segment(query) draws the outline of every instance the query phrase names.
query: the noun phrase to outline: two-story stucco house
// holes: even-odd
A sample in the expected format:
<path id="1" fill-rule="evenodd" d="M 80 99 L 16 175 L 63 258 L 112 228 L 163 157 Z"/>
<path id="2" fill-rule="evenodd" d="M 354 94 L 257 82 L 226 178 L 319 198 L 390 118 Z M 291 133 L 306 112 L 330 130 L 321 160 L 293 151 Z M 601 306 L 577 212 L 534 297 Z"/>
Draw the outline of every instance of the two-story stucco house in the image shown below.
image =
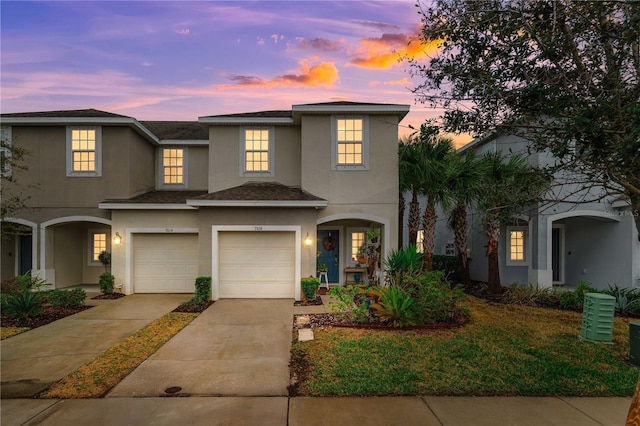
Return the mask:
<path id="1" fill-rule="evenodd" d="M 556 174 L 556 185 L 552 186 L 553 193 L 547 194 L 548 202 L 542 203 L 529 214 L 524 214 L 503 225 L 499 245 L 499 264 L 502 283 L 506 285 L 514 283 L 538 285 L 544 287 L 555 285 L 575 287 L 583 280 L 599 290 L 615 285 L 621 288 L 640 287 L 640 243 L 630 205 L 619 197 L 610 196 L 598 199 L 603 192 L 594 186 L 587 193 L 562 174 Z M 543 167 L 553 163 L 555 158 L 545 153 L 528 153 L 528 141 L 515 136 L 490 136 L 475 140 L 458 150 L 459 155 L 464 155 L 467 150 L 472 149 L 480 155 L 486 152 L 500 152 L 506 156 L 516 153 L 526 156 L 530 164 Z M 472 280 L 487 281 L 486 239 L 482 229 L 481 218 L 477 212 L 473 212 L 468 219 L 469 233 L 470 272 Z M 453 254 L 453 238 L 443 213 L 438 227 L 437 246 L 441 254 Z"/>
<path id="2" fill-rule="evenodd" d="M 300 277 L 315 275 L 317 258 L 329 265 L 329 282 L 344 282 L 344 269 L 355 264 L 354 256 L 368 229 L 380 231 L 383 253 L 396 247 L 398 225 L 397 220 L 398 169 L 397 162 L 398 124 L 409 111 L 409 105 L 335 102 L 295 105 L 289 110 L 209 116 L 191 122 L 139 121 L 135 118 L 94 110 L 1 114 L 2 134 L 29 153 L 26 171 L 14 170 L 20 188 L 29 193 L 28 207 L 3 221 L 22 227 L 23 232 L 2 241 L 1 266 L 3 279 L 31 270 L 58 288 L 95 283 L 104 269 L 97 257 L 103 249 L 112 252 L 111 271 L 124 293 L 193 292 L 195 277 L 210 274 L 213 279 L 212 298 L 301 298 Z"/>

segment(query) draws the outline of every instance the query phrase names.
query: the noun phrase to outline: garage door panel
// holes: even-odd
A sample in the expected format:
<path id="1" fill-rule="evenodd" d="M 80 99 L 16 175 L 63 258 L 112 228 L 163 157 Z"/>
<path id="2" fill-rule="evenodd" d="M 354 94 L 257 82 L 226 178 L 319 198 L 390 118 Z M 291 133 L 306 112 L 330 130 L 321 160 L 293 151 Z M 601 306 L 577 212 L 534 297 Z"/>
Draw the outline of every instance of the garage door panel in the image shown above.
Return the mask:
<path id="1" fill-rule="evenodd" d="M 198 239 L 197 234 L 136 234 L 134 238 L 134 292 L 139 293 L 193 293 L 195 279 L 198 275 Z"/>
<path id="2" fill-rule="evenodd" d="M 219 242 L 219 295 L 223 298 L 294 298 L 295 264 L 295 232 L 273 232 L 220 232 L 218 236 Z"/>

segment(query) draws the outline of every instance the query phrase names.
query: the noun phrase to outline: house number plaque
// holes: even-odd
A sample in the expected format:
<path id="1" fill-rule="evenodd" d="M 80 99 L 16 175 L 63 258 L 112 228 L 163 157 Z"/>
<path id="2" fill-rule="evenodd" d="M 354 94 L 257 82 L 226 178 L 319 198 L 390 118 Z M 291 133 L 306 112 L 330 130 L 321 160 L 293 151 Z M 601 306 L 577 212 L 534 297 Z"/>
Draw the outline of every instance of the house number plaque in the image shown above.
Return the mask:
<path id="1" fill-rule="evenodd" d="M 254 229 L 254 231 L 262 231 L 262 226 L 255 226 Z"/>
<path id="2" fill-rule="evenodd" d="M 172 228 L 166 228 L 165 231 L 166 233 L 170 233 L 174 232 L 174 229 Z"/>

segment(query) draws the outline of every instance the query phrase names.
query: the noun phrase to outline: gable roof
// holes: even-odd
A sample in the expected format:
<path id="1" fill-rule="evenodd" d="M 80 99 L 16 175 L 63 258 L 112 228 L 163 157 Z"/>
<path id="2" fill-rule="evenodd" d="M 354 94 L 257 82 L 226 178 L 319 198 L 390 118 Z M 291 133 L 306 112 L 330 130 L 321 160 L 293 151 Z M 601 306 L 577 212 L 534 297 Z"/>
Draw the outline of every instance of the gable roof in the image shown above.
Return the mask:
<path id="1" fill-rule="evenodd" d="M 12 113 L 0 114 L 0 118 L 52 118 L 54 117 L 61 118 L 128 118 L 133 119 L 131 117 L 94 109 L 84 109 L 80 110 L 68 110 L 50 111 L 30 112 Z"/>
<path id="2" fill-rule="evenodd" d="M 277 182 L 258 182 L 253 181 L 234 187 L 196 197 L 187 201 L 189 205 L 193 206 L 264 207 L 327 207 L 328 201 L 307 192 L 299 187 L 287 186 Z"/>

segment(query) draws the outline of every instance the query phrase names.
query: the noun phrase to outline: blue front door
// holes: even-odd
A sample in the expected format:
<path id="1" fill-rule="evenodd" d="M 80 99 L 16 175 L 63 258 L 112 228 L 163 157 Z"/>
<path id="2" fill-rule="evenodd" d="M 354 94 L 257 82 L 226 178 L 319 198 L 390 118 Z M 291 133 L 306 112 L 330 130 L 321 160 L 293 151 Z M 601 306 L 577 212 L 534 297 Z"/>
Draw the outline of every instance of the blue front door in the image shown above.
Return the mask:
<path id="1" fill-rule="evenodd" d="M 327 275 L 329 282 L 334 283 L 339 282 L 339 231 L 335 230 L 318 230 L 317 235 L 317 250 L 319 254 L 317 261 L 319 263 L 325 263 L 328 267 Z"/>

